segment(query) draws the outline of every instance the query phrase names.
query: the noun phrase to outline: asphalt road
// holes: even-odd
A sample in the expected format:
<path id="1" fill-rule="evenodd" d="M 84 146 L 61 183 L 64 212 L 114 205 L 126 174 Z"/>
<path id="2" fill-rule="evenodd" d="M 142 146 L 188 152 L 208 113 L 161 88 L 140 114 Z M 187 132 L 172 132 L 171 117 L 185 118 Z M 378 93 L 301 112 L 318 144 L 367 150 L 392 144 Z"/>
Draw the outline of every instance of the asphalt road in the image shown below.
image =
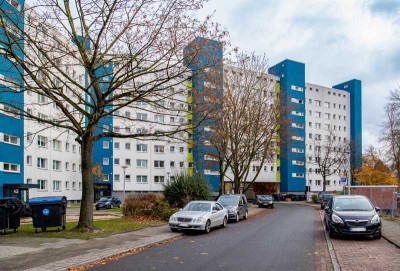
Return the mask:
<path id="1" fill-rule="evenodd" d="M 137 271 L 162 270 L 185 271 L 194 270 L 203 271 L 220 270 L 239 271 L 250 270 L 254 271 L 261 270 L 314 270 L 314 209 L 306 206 L 291 204 L 281 204 L 277 203 L 275 209 L 266 211 L 260 215 L 238 223 L 230 223 L 226 229 L 215 229 L 208 234 L 186 234 L 185 237 L 174 242 L 157 247 L 107 263 L 107 264 L 95 267 L 89 270 L 133 270 Z"/>

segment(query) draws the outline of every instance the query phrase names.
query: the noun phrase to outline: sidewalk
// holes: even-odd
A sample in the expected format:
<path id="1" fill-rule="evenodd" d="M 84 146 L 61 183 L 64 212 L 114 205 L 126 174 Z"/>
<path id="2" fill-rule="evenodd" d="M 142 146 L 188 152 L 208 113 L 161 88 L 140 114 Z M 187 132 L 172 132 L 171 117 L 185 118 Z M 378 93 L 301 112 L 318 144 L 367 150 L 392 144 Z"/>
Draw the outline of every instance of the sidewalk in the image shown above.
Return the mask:
<path id="1" fill-rule="evenodd" d="M 18 238 L 14 237 L 0 236 L 0 270 L 27 270 L 31 271 L 54 270 L 65 270 L 69 267 L 73 266 L 82 265 L 112 256 L 169 240 L 180 236 L 182 233 L 172 233 L 167 225 L 157 227 L 153 227 L 127 233 L 119 234 L 103 238 L 97 238 L 88 240 L 74 239 L 50 238 L 42 238 L 38 237 L 28 238 L 24 237 Z M 249 216 L 255 215 L 266 209 L 255 208 L 251 207 L 249 210 Z"/>
<path id="2" fill-rule="evenodd" d="M 396 222 L 388 220 L 382 219 L 382 236 L 390 242 L 394 244 L 398 247 L 400 248 L 400 224 Z"/>

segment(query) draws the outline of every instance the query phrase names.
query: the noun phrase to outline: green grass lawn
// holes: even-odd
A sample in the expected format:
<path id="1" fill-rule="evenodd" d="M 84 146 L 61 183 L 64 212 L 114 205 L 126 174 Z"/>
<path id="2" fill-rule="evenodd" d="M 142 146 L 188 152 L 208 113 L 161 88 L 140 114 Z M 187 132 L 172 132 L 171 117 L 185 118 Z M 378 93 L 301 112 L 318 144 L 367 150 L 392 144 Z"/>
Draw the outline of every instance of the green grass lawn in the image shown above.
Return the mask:
<path id="1" fill-rule="evenodd" d="M 129 219 L 123 218 L 118 218 L 116 219 L 95 221 L 95 226 L 101 230 L 94 232 L 83 232 L 74 228 L 77 226 L 77 222 L 70 222 L 66 224 L 66 230 L 57 231 L 57 228 L 48 228 L 46 232 L 41 232 L 35 233 L 35 229 L 34 229 L 32 224 L 24 224 L 19 227 L 17 233 L 11 233 L 6 235 L 9 237 L 41 237 L 56 238 L 79 239 L 88 239 L 95 238 L 104 237 L 120 233 L 133 231 L 149 227 L 157 226 L 165 224 L 165 222 L 157 220 Z"/>
<path id="2" fill-rule="evenodd" d="M 111 213 L 122 214 L 122 212 L 123 208 L 121 207 L 122 208 L 118 208 L 106 209 L 94 210 L 95 213 Z"/>

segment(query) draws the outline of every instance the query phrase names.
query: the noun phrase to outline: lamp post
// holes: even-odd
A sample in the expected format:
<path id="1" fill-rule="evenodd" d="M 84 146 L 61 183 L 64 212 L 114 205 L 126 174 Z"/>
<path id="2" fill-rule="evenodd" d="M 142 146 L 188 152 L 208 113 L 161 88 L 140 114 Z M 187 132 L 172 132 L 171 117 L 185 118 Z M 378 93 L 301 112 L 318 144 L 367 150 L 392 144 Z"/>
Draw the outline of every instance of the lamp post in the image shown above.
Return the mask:
<path id="1" fill-rule="evenodd" d="M 122 167 L 124 176 L 123 181 L 123 201 L 125 204 L 125 199 L 126 187 L 125 189 L 126 181 L 126 173 L 125 175 L 126 169 L 129 167 L 126 165 L 122 166 L 120 167 Z"/>

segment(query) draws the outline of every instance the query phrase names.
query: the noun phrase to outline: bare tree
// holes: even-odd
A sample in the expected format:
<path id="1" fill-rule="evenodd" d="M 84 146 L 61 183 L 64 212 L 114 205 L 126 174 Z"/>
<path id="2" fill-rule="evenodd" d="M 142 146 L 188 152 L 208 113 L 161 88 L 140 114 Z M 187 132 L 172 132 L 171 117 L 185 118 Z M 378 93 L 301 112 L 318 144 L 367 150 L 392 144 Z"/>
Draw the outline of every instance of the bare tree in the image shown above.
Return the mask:
<path id="1" fill-rule="evenodd" d="M 326 191 L 327 177 L 337 174 L 347 176 L 347 173 L 350 167 L 349 159 L 350 149 L 350 144 L 339 139 L 336 135 L 333 130 L 330 129 L 328 134 L 323 137 L 320 135 L 314 135 L 313 142 L 312 144 L 314 149 L 313 152 L 313 159 L 308 162 L 316 167 L 316 173 L 321 174 L 323 182 L 323 191 Z"/>
<path id="2" fill-rule="evenodd" d="M 381 141 L 385 144 L 385 149 L 390 161 L 392 168 L 395 172 L 398 184 L 400 185 L 400 116 L 400 90 L 398 89 L 391 92 L 388 101 L 385 107 L 385 114 L 386 120 L 383 125 Z"/>
<path id="3" fill-rule="evenodd" d="M 276 102 L 275 83 L 272 76 L 266 73 L 268 65 L 266 57 L 254 54 L 236 53 L 232 59 L 225 62 L 223 81 L 223 107 L 221 119 L 217 126 L 213 136 L 210 140 L 216 151 L 215 155 L 220 164 L 220 182 L 222 187 L 225 177 L 233 182 L 235 193 L 239 193 L 242 186 L 244 191 L 251 187 L 257 178 L 264 163 L 274 161 L 276 151 L 277 125 L 277 108 L 280 104 Z M 248 182 L 249 171 L 253 162 L 259 164 L 255 175 Z"/>
<path id="4" fill-rule="evenodd" d="M 188 130 L 186 121 L 170 125 L 165 125 L 162 117 L 152 120 L 117 114 L 121 108 L 143 109 L 158 115 L 185 116 L 187 111 L 186 97 L 187 93 L 185 86 L 188 75 L 188 66 L 201 50 L 192 50 L 190 55 L 183 52 L 189 41 L 199 37 L 221 40 L 226 36 L 226 32 L 220 30 L 218 25 L 212 23 L 209 16 L 203 23 L 193 18 L 206 0 L 185 0 L 163 1 L 147 0 L 131 1 L 127 0 L 75 1 L 39 0 L 36 4 L 21 11 L 12 12 L 8 9 L 0 8 L 0 26 L 6 30 L 1 37 L 1 55 L 10 60 L 12 75 L 7 79 L 1 78 L 3 86 L 0 95 L 1 109 L 8 114 L 21 115 L 26 119 L 37 121 L 45 128 L 56 127 L 70 132 L 81 146 L 82 180 L 82 200 L 78 228 L 94 229 L 92 204 L 94 199 L 93 174 L 93 143 L 104 138 L 114 137 L 123 138 L 160 138 L 173 137 L 179 140 L 186 140 L 182 133 Z M 25 105 L 7 97 L 7 91 L 21 95 L 25 92 L 38 95 L 38 101 Z M 112 128 L 107 121 L 111 117 L 126 121 L 128 129 L 123 132 Z M 57 108 L 57 113 L 49 116 L 39 112 L 48 105 Z M 207 47 L 209 39 L 200 39 Z M 172 108 L 172 104 L 181 106 Z"/>

